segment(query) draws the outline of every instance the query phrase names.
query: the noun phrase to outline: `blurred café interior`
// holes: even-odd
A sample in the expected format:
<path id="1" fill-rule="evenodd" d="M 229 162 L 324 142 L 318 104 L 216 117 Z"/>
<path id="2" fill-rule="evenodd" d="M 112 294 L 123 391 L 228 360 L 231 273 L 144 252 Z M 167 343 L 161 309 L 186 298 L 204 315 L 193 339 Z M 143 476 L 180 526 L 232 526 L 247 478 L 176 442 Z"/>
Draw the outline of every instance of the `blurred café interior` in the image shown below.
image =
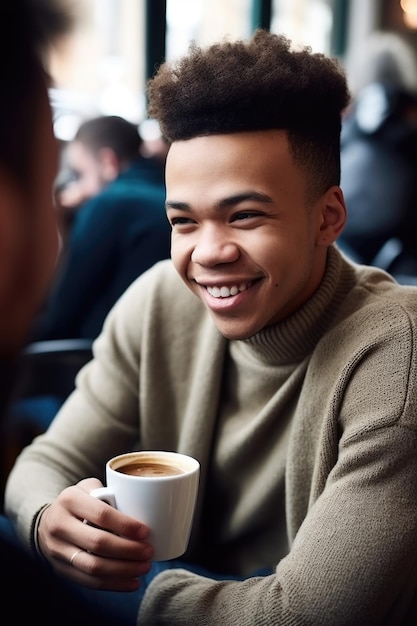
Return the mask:
<path id="1" fill-rule="evenodd" d="M 248 36 L 257 26 L 265 27 L 274 32 L 282 32 L 301 45 L 310 45 L 313 50 L 338 56 L 349 72 L 361 57 L 362 48 L 370 33 L 376 30 L 388 30 L 400 33 L 417 48 L 417 0 L 227 0 L 107 0 L 70 0 L 76 17 L 76 26 L 51 52 L 51 70 L 54 81 L 51 96 L 55 111 L 55 133 L 62 142 L 71 139 L 82 118 L 94 115 L 117 114 L 139 124 L 146 120 L 145 83 L 162 60 L 175 58 L 187 49 L 190 39 L 204 45 L 226 36 L 233 38 Z M 143 132 L 152 133 L 152 125 L 144 123 Z"/>

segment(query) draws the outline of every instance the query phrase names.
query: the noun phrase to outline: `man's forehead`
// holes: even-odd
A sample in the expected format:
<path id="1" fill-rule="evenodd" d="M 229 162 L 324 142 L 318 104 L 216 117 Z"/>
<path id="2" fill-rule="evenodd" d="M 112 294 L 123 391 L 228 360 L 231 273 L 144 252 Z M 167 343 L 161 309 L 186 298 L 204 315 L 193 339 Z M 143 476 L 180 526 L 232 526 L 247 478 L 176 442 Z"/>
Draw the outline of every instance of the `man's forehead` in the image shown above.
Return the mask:
<path id="1" fill-rule="evenodd" d="M 222 153 L 229 151 L 238 158 L 239 156 L 239 151 L 245 147 L 251 149 L 277 149 L 281 147 L 288 151 L 288 134 L 286 130 L 273 129 L 268 130 L 256 131 L 248 131 L 236 133 L 218 134 L 198 136 L 188 139 L 174 141 L 171 145 L 168 154 L 168 159 L 172 160 L 178 156 L 197 154 L 201 151 L 207 151 L 207 157 L 213 151 L 218 151 Z"/>

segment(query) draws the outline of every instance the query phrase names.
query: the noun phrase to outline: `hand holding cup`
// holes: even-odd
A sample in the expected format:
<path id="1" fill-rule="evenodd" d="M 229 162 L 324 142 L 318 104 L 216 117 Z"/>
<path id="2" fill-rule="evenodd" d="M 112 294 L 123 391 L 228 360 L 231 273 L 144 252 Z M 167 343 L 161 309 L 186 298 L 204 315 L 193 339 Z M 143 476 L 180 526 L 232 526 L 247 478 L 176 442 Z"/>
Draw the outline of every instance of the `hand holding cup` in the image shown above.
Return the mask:
<path id="1" fill-rule="evenodd" d="M 118 455 L 106 463 L 106 487 L 93 490 L 90 495 L 106 502 L 122 512 L 135 518 L 148 526 L 150 530 L 149 541 L 154 549 L 154 562 L 177 558 L 186 552 L 190 536 L 198 490 L 200 466 L 197 460 L 189 456 L 174 452 L 158 451 L 141 451 Z"/>

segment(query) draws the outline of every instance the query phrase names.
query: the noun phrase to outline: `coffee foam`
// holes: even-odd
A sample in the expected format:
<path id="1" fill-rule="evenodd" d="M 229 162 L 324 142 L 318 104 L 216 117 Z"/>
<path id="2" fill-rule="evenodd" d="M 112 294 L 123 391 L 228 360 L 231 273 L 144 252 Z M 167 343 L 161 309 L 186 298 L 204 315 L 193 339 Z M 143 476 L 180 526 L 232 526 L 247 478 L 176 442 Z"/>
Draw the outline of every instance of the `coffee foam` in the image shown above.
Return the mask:
<path id="1" fill-rule="evenodd" d="M 186 470 L 181 466 L 177 464 L 166 462 L 162 462 L 157 459 L 138 459 L 118 466 L 116 471 L 134 476 L 155 477 L 173 476 L 183 474 Z"/>

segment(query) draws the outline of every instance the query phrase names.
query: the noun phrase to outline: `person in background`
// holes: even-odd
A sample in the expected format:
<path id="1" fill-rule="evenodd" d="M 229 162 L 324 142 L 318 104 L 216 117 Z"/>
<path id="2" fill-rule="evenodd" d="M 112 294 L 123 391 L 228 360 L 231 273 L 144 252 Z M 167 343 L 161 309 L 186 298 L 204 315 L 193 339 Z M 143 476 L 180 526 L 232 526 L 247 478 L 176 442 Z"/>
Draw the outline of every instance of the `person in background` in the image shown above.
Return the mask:
<path id="1" fill-rule="evenodd" d="M 53 133 L 52 118 L 47 89 L 49 82 L 45 66 L 46 53 L 52 43 L 71 28 L 74 18 L 65 3 L 52 0 L 14 0 L 0 3 L 0 71 L 2 90 L 0 101 L 0 374 L 0 422 L 2 453 L 7 444 L 1 426 L 13 384 L 18 356 L 26 340 L 33 317 L 38 310 L 47 290 L 54 270 L 58 248 L 58 234 L 52 198 L 52 191 L 58 165 L 58 147 Z M 6 531 L 0 534 L 0 557 L 3 570 L 2 593 L 2 623 L 9 621 L 18 624 L 42 623 L 46 626 L 74 626 L 112 626 L 109 617 L 101 611 L 93 611 L 88 603 L 46 564 L 33 559 Z M 5 527 L 1 518 L 0 528 Z"/>
<path id="2" fill-rule="evenodd" d="M 79 127 L 74 138 L 63 149 L 62 166 L 56 182 L 55 191 L 59 220 L 63 227 L 64 235 L 70 228 L 76 213 L 84 202 L 100 193 L 108 184 L 116 179 L 122 171 L 127 169 L 134 160 L 136 164 L 137 174 L 144 177 L 147 182 L 164 186 L 164 170 L 167 146 L 159 134 L 159 145 L 163 146 L 165 150 L 156 152 L 157 139 L 148 140 L 150 125 L 154 126 L 151 120 L 146 120 L 137 127 L 120 116 L 100 116 L 84 121 Z M 142 136 L 142 128 L 147 136 Z M 143 160 L 137 157 L 144 156 Z M 155 136 L 156 129 L 152 132 Z"/>
<path id="3" fill-rule="evenodd" d="M 344 116 L 341 140 L 341 182 L 348 210 L 348 219 L 338 245 L 347 253 L 360 262 L 377 265 L 385 269 L 404 282 L 417 281 L 417 212 L 415 202 L 417 188 L 415 175 L 417 164 L 417 55 L 412 45 L 399 34 L 390 32 L 375 32 L 369 39 L 360 59 L 351 71 L 351 83 L 355 98 Z"/>
<path id="4" fill-rule="evenodd" d="M 142 140 L 135 125 L 118 116 L 101 116 L 83 122 L 67 148 L 66 162 L 76 179 L 60 192 L 60 205 L 78 205 L 65 243 L 54 281 L 42 312 L 32 330 L 32 340 L 83 338 L 93 339 L 98 335 L 108 311 L 134 279 L 159 260 L 168 258 L 170 253 L 170 228 L 164 210 L 165 191 L 163 169 L 154 159 L 146 158 L 140 154 Z"/>
<path id="5" fill-rule="evenodd" d="M 166 165 L 166 210 L 172 230 L 172 259 L 160 262 L 134 281 L 110 312 L 94 345 L 94 357 L 79 374 L 76 387 L 49 429 L 22 452 L 9 476 L 5 500 L 7 514 L 27 549 L 47 560 L 55 570 L 89 588 L 133 593 L 138 605 L 130 623 L 149 626 L 251 626 L 261 624 L 340 626 L 416 624 L 417 554 L 415 547 L 417 528 L 417 289 L 399 285 L 381 269 L 350 263 L 336 246 L 347 216 L 340 180 L 340 119 L 350 99 L 345 76 L 337 62 L 308 48 L 295 49 L 286 37 L 259 30 L 249 40 L 225 40 L 202 49 L 194 43 L 183 58 L 161 66 L 148 86 L 149 116 L 157 120 L 170 145 Z M 143 524 L 89 495 L 100 484 L 106 461 L 113 455 L 135 449 L 176 450 L 198 458 L 202 467 L 199 498 L 189 549 L 178 563 L 152 564 L 152 547 Z M 217 576 L 194 570 L 199 565 Z"/>

